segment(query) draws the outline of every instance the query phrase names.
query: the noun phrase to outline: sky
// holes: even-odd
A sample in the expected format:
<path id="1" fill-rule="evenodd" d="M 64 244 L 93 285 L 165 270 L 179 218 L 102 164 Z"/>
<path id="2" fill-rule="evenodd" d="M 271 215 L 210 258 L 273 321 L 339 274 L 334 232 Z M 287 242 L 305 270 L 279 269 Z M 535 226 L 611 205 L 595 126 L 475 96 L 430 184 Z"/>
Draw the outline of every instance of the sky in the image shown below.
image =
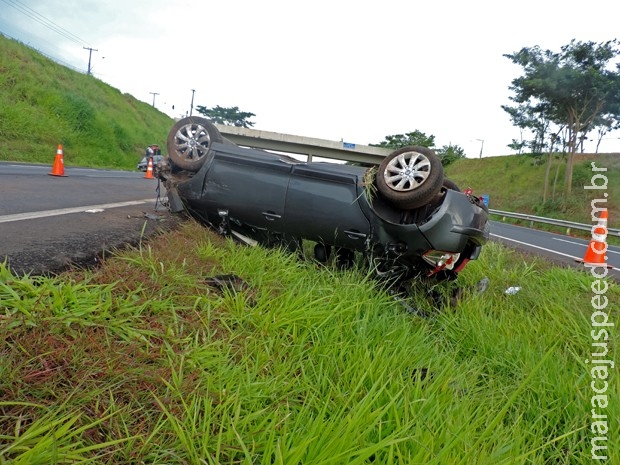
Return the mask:
<path id="1" fill-rule="evenodd" d="M 581 0 L 523 0 L 516 2 L 477 0 L 388 0 L 379 1 L 328 0 L 0 0 L 0 31 L 82 72 L 87 72 L 90 53 L 92 75 L 114 87 L 156 107 L 172 117 L 186 116 L 192 105 L 209 107 L 238 107 L 240 111 L 255 113 L 253 129 L 367 145 L 383 141 L 386 136 L 418 131 L 435 136 L 436 147 L 452 144 L 462 147 L 470 159 L 515 153 L 506 146 L 521 135 L 501 106 L 511 104 L 510 82 L 521 75 L 522 69 L 504 56 L 535 45 L 556 52 L 572 40 L 602 42 L 617 38 L 620 31 L 620 1 L 600 0 L 586 4 Z M 620 132 L 616 131 L 602 139 L 599 152 L 620 152 Z M 594 151 L 593 142 L 585 150 Z"/>

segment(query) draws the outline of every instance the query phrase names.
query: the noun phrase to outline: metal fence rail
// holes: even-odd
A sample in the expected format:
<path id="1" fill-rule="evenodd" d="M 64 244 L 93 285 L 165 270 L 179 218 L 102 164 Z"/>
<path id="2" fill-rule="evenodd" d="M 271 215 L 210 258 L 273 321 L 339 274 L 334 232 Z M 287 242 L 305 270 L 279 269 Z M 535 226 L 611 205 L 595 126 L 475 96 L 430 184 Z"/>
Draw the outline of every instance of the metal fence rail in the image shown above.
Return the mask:
<path id="1" fill-rule="evenodd" d="M 567 228 L 567 234 L 573 229 L 588 231 L 591 231 L 594 224 L 585 224 L 573 222 L 565 220 L 555 219 L 542 217 L 526 214 L 489 209 L 489 212 L 494 215 L 498 215 L 506 218 L 512 218 L 530 221 L 530 226 L 533 226 L 533 223 L 537 222 Z M 614 228 L 608 228 L 608 235 L 620 237 L 620 229 Z"/>

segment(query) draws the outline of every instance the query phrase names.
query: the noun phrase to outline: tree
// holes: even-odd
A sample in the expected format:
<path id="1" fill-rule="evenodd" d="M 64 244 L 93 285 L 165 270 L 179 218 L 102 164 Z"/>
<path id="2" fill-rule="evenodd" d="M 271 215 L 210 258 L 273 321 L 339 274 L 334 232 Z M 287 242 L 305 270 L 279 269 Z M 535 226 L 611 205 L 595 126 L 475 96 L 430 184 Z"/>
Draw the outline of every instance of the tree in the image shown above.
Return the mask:
<path id="1" fill-rule="evenodd" d="M 596 141 L 596 146 L 595 153 L 598 153 L 600 143 L 605 135 L 610 132 L 614 130 L 620 129 L 620 121 L 616 120 L 610 115 L 603 115 L 597 119 L 597 123 L 596 126 L 597 130 Z"/>
<path id="2" fill-rule="evenodd" d="M 521 141 L 513 140 L 509 147 L 521 150 L 526 147 L 530 149 L 531 153 L 540 154 L 544 152 L 546 147 L 546 143 L 545 138 L 549 130 L 550 122 L 547 115 L 548 109 L 544 104 L 540 103 L 534 106 L 529 102 L 515 107 L 511 107 L 504 105 L 501 107 L 509 114 L 514 125 L 520 128 L 522 134 Z M 523 140 L 523 132 L 530 132 L 533 138 L 530 140 Z"/>
<path id="3" fill-rule="evenodd" d="M 254 113 L 246 112 L 241 112 L 238 107 L 223 108 L 218 105 L 213 108 L 207 108 L 200 105 L 196 107 L 197 111 L 215 123 L 239 127 L 249 128 L 254 126 L 254 122 L 249 121 L 249 118 L 256 116 Z"/>
<path id="4" fill-rule="evenodd" d="M 581 42 L 573 40 L 558 53 L 547 50 L 543 51 L 537 46 L 530 48 L 523 48 L 516 53 L 503 55 L 523 67 L 523 75 L 513 80 L 509 89 L 515 93 L 509 99 L 517 103 L 517 107 L 503 107 L 518 125 L 531 129 L 534 135 L 533 146 L 552 149 L 561 133 L 565 134 L 567 152 L 565 172 L 565 194 L 570 194 L 572 187 L 573 159 L 576 152 L 590 131 L 612 121 L 611 126 L 618 123 L 620 116 L 620 65 L 616 65 L 616 71 L 610 69 L 610 64 L 620 53 L 617 40 L 608 41 L 603 43 Z M 518 119 L 522 114 L 525 118 L 522 122 Z"/>
<path id="5" fill-rule="evenodd" d="M 415 131 L 404 134 L 389 135 L 384 138 L 386 139 L 378 144 L 369 144 L 372 146 L 376 146 L 394 149 L 397 149 L 408 146 L 420 146 L 429 148 L 434 150 L 440 159 L 443 165 L 446 166 L 459 158 L 465 158 L 465 153 L 463 149 L 457 145 L 450 144 L 438 149 L 434 147 L 435 139 L 435 135 L 428 135 L 416 129 Z"/>
<path id="6" fill-rule="evenodd" d="M 402 147 L 414 145 L 432 148 L 434 145 L 435 136 L 433 135 L 428 136 L 424 133 L 416 129 L 415 131 L 404 134 L 390 135 L 386 136 L 384 141 L 383 141 L 378 144 L 369 144 L 372 146 L 386 147 L 387 148 L 398 149 Z"/>
<path id="7" fill-rule="evenodd" d="M 447 166 L 452 163 L 458 159 L 466 157 L 464 149 L 456 145 L 449 144 L 435 150 L 440 159 L 443 166 Z"/>

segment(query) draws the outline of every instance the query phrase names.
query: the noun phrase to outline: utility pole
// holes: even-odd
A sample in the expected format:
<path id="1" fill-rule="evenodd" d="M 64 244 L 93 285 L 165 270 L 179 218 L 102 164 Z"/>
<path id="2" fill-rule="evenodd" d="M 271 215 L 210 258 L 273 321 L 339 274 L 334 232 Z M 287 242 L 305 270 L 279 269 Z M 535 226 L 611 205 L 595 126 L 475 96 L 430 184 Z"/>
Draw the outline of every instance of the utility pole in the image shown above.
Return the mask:
<path id="1" fill-rule="evenodd" d="M 484 140 L 482 139 L 476 139 L 476 140 L 481 142 L 481 146 L 479 156 L 480 160 L 482 157 L 483 152 Z"/>
<path id="2" fill-rule="evenodd" d="M 160 94 L 158 93 L 152 92 L 148 92 L 153 95 L 153 102 L 152 106 L 155 107 L 155 96 Z"/>
<path id="3" fill-rule="evenodd" d="M 89 50 L 89 57 L 88 66 L 87 75 L 91 75 L 91 64 L 92 52 L 94 51 L 98 51 L 98 49 L 94 49 L 89 47 L 83 47 L 83 49 Z"/>
<path id="4" fill-rule="evenodd" d="M 195 90 L 193 89 L 191 89 L 192 93 L 192 97 L 191 100 L 189 116 L 192 116 L 193 104 L 194 100 L 194 96 Z"/>

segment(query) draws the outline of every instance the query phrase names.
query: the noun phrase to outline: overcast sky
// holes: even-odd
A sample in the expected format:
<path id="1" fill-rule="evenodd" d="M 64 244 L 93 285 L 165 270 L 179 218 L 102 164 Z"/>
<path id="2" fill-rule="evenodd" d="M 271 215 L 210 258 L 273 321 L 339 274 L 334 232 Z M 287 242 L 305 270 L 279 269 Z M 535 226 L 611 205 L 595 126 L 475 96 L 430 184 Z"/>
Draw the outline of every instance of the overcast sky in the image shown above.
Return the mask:
<path id="1" fill-rule="evenodd" d="M 571 0 L 522 0 L 518 2 L 462 0 L 406 1 L 296 0 L 0 0 L 0 31 L 84 72 L 88 68 L 89 47 L 93 48 L 91 65 L 95 77 L 148 103 L 175 118 L 189 112 L 194 88 L 194 105 L 234 107 L 254 114 L 255 129 L 361 144 L 378 143 L 388 135 L 419 131 L 435 136 L 436 147 L 454 143 L 464 148 L 468 157 L 491 156 L 513 153 L 505 146 L 521 136 L 500 106 L 509 102 L 511 80 L 519 76 L 522 70 L 502 55 L 533 46 L 558 51 L 573 39 L 600 42 L 617 38 L 620 27 L 620 2 L 614 0 L 586 2 Z M 620 132 L 603 139 L 600 151 L 620 151 Z"/>

